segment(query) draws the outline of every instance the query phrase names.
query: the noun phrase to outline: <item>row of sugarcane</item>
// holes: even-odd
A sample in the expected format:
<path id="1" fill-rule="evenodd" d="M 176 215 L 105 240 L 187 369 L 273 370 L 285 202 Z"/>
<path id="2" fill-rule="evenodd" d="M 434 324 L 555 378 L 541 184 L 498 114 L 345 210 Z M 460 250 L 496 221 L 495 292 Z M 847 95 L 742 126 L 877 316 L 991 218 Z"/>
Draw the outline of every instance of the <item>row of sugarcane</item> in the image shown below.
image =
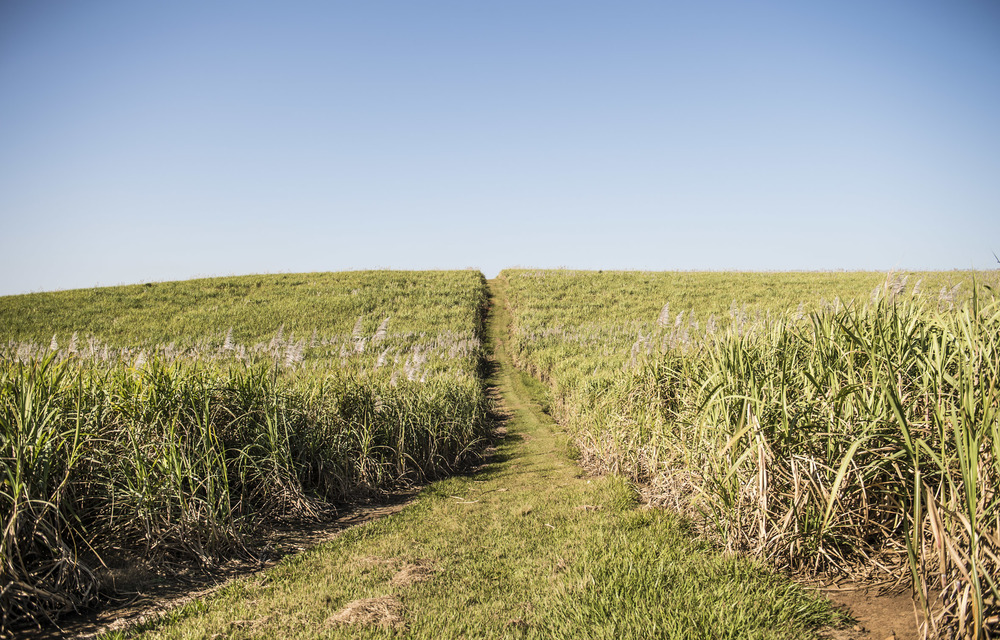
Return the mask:
<path id="1" fill-rule="evenodd" d="M 445 473 L 471 461 L 485 432 L 487 406 L 480 379 L 470 376 L 435 377 L 424 383 L 390 380 L 389 373 L 360 377 L 334 371 L 323 374 L 279 370 L 273 363 L 226 365 L 152 357 L 138 367 L 125 362 L 106 364 L 51 355 L 40 359 L 0 358 L 0 633 L 87 606 L 105 587 L 98 573 L 103 549 L 124 548 L 146 558 L 183 556 L 209 563 L 244 552 L 247 531 L 265 521 L 323 518 L 334 502 Z"/>
<path id="2" fill-rule="evenodd" d="M 997 637 L 1000 626 L 1000 305 L 988 290 L 980 289 L 964 304 L 948 310 L 921 296 L 885 296 L 866 304 L 824 309 L 801 318 L 794 314 L 765 318 L 750 330 L 733 327 L 705 336 L 693 345 L 676 345 L 650 355 L 606 384 L 569 392 L 556 404 L 587 460 L 694 497 L 686 504 L 729 549 L 760 555 L 796 571 L 875 575 L 912 585 L 927 636 L 973 638 Z"/>

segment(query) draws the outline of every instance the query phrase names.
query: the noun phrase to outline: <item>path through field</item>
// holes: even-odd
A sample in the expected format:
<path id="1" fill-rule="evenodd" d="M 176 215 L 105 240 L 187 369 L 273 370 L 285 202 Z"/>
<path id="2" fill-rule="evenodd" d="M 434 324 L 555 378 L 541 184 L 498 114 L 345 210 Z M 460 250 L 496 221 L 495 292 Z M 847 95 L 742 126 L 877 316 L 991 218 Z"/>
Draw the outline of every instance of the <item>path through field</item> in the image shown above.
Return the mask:
<path id="1" fill-rule="evenodd" d="M 533 398 L 532 382 L 513 369 L 505 352 L 506 311 L 495 297 L 488 330 L 494 346 L 492 383 L 501 397 L 506 420 L 494 452 L 479 471 L 431 484 L 400 513 L 347 530 L 331 541 L 287 559 L 269 571 L 234 582 L 204 600 L 189 603 L 146 631 L 150 637 L 304 638 L 333 637 L 494 638 L 500 637 L 579 638 L 803 638 L 839 619 L 828 606 L 792 582 L 749 560 L 722 557 L 692 537 L 680 520 L 664 510 L 638 508 L 636 493 L 627 482 L 613 477 L 589 478 L 569 456 L 566 438 Z"/>

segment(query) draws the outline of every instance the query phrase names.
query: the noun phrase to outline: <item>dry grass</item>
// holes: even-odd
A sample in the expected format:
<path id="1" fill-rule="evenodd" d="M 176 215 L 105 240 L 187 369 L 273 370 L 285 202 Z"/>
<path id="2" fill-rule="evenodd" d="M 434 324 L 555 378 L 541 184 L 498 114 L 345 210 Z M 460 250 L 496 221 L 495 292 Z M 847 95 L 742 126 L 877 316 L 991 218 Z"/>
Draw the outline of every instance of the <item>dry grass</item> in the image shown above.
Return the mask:
<path id="1" fill-rule="evenodd" d="M 435 572 L 429 561 L 421 560 L 414 563 L 406 562 L 391 579 L 390 584 L 395 587 L 406 587 L 416 583 L 429 581 Z"/>
<path id="2" fill-rule="evenodd" d="M 342 625 L 355 626 L 375 626 L 385 629 L 392 629 L 404 627 L 405 621 L 405 608 L 399 600 L 392 596 L 382 596 L 382 597 L 359 599 L 351 602 L 327 619 L 326 626 L 331 627 Z"/>

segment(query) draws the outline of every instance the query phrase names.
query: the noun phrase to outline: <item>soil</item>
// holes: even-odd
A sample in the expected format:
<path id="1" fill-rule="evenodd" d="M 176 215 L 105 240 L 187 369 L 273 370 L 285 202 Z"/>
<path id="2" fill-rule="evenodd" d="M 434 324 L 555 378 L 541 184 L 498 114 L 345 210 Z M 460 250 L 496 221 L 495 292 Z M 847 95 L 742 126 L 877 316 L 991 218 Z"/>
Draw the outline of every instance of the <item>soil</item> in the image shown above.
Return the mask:
<path id="1" fill-rule="evenodd" d="M 56 626 L 39 629 L 19 629 L 16 637 L 38 639 L 75 638 L 93 638 L 100 634 L 125 628 L 159 616 L 169 610 L 210 594 L 235 579 L 256 573 L 273 566 L 286 556 L 297 553 L 332 539 L 345 529 L 399 512 L 416 496 L 417 489 L 395 493 L 372 504 L 358 504 L 340 509 L 338 516 L 326 522 L 273 528 L 262 535 L 254 546 L 261 550 L 257 559 L 239 559 L 206 569 L 191 565 L 149 566 L 132 558 L 133 567 L 119 579 L 128 583 L 131 589 L 120 589 L 120 599 L 104 602 L 99 609 L 60 619 Z M 119 572 L 117 565 L 127 566 L 127 558 L 111 564 Z"/>
<path id="2" fill-rule="evenodd" d="M 829 599 L 857 621 L 844 629 L 832 630 L 824 635 L 832 640 L 917 640 L 922 637 L 919 632 L 917 610 L 908 591 L 900 593 L 881 594 L 861 586 L 849 586 L 821 590 Z"/>

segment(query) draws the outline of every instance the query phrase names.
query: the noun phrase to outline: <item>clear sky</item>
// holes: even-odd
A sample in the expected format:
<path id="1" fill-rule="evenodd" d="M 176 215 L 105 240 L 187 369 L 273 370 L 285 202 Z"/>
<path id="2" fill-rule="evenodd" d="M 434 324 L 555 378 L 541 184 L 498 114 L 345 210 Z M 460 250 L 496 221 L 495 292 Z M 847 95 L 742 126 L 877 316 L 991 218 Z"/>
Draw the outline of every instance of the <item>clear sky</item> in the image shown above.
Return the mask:
<path id="1" fill-rule="evenodd" d="M 393 1 L 293 2 L 2 0 L 0 12 L 0 294 L 216 275 L 379 268 L 480 268 L 490 277 L 503 267 L 784 270 L 997 267 L 992 251 L 1000 252 L 1000 4 L 991 0 L 784 2 Z"/>

